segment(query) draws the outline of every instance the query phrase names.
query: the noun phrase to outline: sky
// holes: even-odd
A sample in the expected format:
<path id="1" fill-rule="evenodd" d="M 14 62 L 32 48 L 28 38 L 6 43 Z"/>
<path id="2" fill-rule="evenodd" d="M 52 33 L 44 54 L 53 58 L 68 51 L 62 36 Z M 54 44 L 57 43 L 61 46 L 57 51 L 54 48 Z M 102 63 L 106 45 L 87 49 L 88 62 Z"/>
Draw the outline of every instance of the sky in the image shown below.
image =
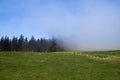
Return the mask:
<path id="1" fill-rule="evenodd" d="M 53 37 L 58 39 L 62 41 L 61 42 L 60 44 L 68 49 L 75 50 L 120 50 L 120 0 L 0 0 L 0 37 L 7 35 L 8 37 L 18 36 L 21 34 L 29 38 L 33 35 L 35 38 L 39 38 L 43 37 L 47 38 L 51 38 Z"/>

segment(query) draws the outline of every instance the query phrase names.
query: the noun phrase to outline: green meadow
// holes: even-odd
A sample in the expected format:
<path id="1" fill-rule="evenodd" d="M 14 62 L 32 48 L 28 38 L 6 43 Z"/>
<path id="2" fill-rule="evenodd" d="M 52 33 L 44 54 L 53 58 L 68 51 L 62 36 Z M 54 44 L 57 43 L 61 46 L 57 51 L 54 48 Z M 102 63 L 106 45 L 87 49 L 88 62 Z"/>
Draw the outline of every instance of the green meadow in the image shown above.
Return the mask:
<path id="1" fill-rule="evenodd" d="M 29 52 L 0 52 L 0 80 L 120 80 L 120 51 L 103 51 L 99 52 L 98 51 L 94 52 L 53 52 L 49 53 Z"/>

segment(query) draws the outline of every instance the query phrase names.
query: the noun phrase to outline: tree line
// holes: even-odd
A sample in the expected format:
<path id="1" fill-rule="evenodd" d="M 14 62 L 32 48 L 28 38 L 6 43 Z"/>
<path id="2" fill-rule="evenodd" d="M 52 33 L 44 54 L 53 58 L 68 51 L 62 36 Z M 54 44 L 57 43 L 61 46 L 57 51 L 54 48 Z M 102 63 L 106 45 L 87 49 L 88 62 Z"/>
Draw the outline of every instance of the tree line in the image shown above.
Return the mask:
<path id="1" fill-rule="evenodd" d="M 54 39 L 44 39 L 46 38 L 35 39 L 34 36 L 30 37 L 32 38 L 28 40 L 28 38 L 23 36 L 24 35 L 20 35 L 20 37 L 19 38 L 14 36 L 11 40 L 8 36 L 2 37 L 0 39 L 0 51 L 22 51 L 37 52 L 50 52 L 61 51 L 66 50 L 62 47 L 61 47 L 59 46 L 61 45 L 57 44 L 57 40 L 53 38 Z"/>

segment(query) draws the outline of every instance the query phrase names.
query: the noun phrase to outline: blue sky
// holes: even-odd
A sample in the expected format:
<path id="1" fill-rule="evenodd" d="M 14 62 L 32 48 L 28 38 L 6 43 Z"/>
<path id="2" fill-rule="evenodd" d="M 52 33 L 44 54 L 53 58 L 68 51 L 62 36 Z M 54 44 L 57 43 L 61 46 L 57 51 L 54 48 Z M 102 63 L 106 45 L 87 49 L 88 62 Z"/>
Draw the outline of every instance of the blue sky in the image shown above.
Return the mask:
<path id="1" fill-rule="evenodd" d="M 20 36 L 18 35 L 23 34 L 25 36 L 29 37 L 33 35 L 37 38 L 44 37 L 48 38 L 53 37 L 60 38 L 63 42 L 64 46 L 70 49 L 87 50 L 105 50 L 120 49 L 120 0 L 0 0 L 0 37 L 3 36 L 7 35 L 11 37 L 15 35 L 16 36 Z"/>

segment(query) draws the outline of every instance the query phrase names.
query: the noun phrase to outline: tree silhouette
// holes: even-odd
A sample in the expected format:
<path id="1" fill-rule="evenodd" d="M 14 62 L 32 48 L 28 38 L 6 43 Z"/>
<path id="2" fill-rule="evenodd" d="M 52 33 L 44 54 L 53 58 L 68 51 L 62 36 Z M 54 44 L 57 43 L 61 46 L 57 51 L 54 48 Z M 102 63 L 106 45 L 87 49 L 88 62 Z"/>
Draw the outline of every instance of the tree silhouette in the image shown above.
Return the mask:
<path id="1" fill-rule="evenodd" d="M 6 36 L 5 37 L 1 37 L 0 40 L 0 51 L 25 51 L 40 52 L 52 52 L 64 50 L 64 48 L 57 44 L 57 40 L 55 39 L 47 39 L 43 38 L 39 39 L 35 39 L 33 35 L 29 41 L 27 37 L 25 39 L 23 35 L 19 35 L 21 36 L 18 38 L 14 36 L 12 39 L 8 39 L 10 38 Z"/>

